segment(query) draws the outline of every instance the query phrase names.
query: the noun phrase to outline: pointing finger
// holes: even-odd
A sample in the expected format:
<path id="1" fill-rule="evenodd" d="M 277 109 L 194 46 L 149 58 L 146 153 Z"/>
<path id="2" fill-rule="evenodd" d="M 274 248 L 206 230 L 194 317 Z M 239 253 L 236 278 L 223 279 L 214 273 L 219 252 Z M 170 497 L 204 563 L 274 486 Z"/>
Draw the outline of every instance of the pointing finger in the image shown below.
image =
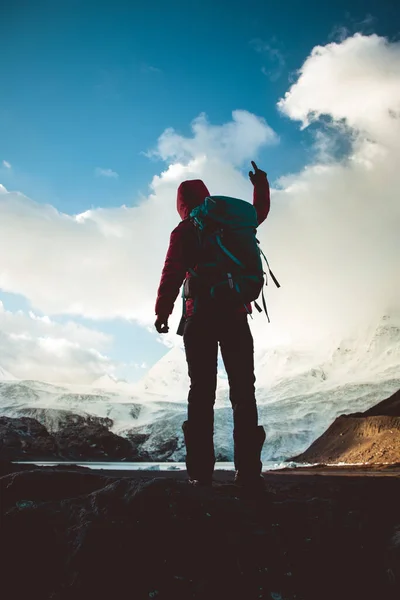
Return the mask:
<path id="1" fill-rule="evenodd" d="M 258 170 L 259 170 L 255 162 L 253 161 L 251 161 L 252 166 L 256 173 Z"/>

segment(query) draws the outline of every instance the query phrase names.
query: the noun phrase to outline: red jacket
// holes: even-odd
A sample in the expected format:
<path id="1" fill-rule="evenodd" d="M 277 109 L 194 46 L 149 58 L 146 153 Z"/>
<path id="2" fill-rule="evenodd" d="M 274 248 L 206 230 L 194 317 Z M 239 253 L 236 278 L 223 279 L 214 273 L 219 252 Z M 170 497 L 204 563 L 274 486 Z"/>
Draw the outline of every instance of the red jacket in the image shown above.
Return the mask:
<path id="1" fill-rule="evenodd" d="M 177 194 L 177 209 L 182 220 L 172 232 L 159 287 L 155 309 L 156 315 L 165 318 L 172 313 L 174 304 L 189 268 L 193 268 L 197 264 L 198 242 L 195 227 L 188 218 L 191 210 L 203 202 L 210 193 L 202 180 L 189 180 L 184 182 L 179 186 Z M 256 210 L 259 226 L 266 218 L 270 209 L 270 193 L 268 181 L 266 179 L 255 183 L 253 195 L 253 204 Z M 190 316 L 193 312 L 193 301 L 189 299 L 186 303 L 186 315 Z M 240 310 L 245 311 L 244 307 Z"/>

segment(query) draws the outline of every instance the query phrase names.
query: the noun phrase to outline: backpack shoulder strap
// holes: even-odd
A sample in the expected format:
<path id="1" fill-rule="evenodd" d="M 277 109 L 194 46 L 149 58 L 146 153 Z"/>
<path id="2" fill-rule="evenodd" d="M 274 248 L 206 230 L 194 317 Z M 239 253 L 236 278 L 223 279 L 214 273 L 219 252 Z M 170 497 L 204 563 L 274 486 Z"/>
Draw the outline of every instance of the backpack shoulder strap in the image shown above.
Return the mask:
<path id="1" fill-rule="evenodd" d="M 221 240 L 221 238 L 217 233 L 216 238 L 216 240 L 218 245 L 225 254 L 236 264 L 241 268 L 245 268 L 244 264 L 231 253 L 224 245 Z"/>

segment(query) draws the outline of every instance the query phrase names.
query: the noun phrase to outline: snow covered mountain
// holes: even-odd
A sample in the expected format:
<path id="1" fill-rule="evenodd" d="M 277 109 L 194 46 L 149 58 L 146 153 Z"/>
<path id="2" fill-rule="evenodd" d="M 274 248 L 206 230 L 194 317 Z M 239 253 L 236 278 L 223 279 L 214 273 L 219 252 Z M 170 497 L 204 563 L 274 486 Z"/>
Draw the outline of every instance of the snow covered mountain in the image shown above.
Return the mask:
<path id="1" fill-rule="evenodd" d="M 189 379 L 187 373 L 187 366 L 185 356 L 183 349 L 179 347 L 175 347 L 168 352 L 154 365 L 138 383 L 136 388 L 139 393 L 160 398 L 167 398 L 172 401 L 184 401 L 187 396 L 187 392 L 189 384 Z"/>
<path id="2" fill-rule="evenodd" d="M 99 388 L 113 388 L 118 385 L 127 383 L 126 381 L 122 380 L 118 380 L 117 378 L 110 374 L 106 374 L 98 378 L 92 383 L 92 387 Z"/>
<path id="3" fill-rule="evenodd" d="M 373 327 L 331 349 L 317 355 L 304 348 L 289 346 L 281 346 L 262 351 L 256 355 L 257 396 L 260 420 L 268 433 L 263 455 L 263 460 L 281 460 L 300 453 L 329 426 L 334 419 L 341 414 L 365 410 L 400 389 L 400 320 L 386 317 Z M 174 348 L 153 367 L 138 384 L 131 385 L 124 382 L 117 382 L 106 376 L 90 386 L 58 386 L 38 381 L 19 381 L 0 369 L 0 415 L 35 417 L 51 431 L 59 429 L 68 414 L 93 415 L 111 419 L 113 432 L 142 440 L 144 450 L 154 458 L 183 459 L 184 453 L 181 425 L 186 415 L 186 401 L 188 385 L 187 368 L 184 352 L 179 348 Z M 215 411 L 215 439 L 219 459 L 232 459 L 232 417 L 226 378 L 220 378 Z"/>
<path id="4" fill-rule="evenodd" d="M 17 381 L 17 378 L 6 370 L 0 366 L 0 381 Z"/>

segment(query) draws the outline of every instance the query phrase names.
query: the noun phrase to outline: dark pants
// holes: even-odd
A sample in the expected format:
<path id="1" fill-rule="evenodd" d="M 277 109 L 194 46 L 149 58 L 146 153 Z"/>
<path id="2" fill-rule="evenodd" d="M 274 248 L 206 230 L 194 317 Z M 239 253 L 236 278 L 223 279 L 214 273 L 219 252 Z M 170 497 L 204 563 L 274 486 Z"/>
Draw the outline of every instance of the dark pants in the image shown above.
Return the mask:
<path id="1" fill-rule="evenodd" d="M 246 314 L 220 315 L 204 313 L 197 313 L 186 320 L 184 331 L 184 342 L 190 380 L 190 389 L 188 397 L 188 416 L 185 435 L 187 450 L 187 461 L 191 454 L 194 458 L 191 464 L 206 463 L 205 470 L 209 472 L 213 454 L 213 442 L 214 406 L 216 393 L 218 348 L 220 346 L 222 357 L 228 378 L 234 422 L 234 438 L 248 438 L 253 435 L 258 423 L 257 409 L 255 395 L 254 356 L 253 340 Z M 195 449 L 193 453 L 189 452 L 191 448 Z"/>

